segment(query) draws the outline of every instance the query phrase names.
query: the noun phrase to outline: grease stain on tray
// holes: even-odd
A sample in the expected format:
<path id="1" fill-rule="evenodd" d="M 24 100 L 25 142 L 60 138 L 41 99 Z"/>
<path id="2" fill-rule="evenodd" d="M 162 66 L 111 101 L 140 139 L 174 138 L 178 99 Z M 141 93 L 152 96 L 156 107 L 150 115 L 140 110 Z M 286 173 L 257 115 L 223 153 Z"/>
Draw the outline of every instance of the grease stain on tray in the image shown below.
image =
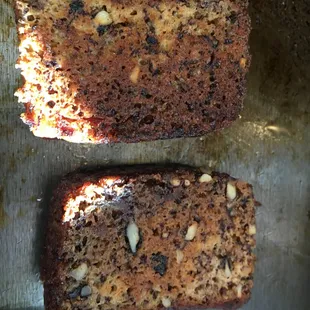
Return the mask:
<path id="1" fill-rule="evenodd" d="M 11 154 L 14 156 L 10 157 L 9 162 L 9 171 L 14 172 L 16 171 L 16 159 L 14 155 L 15 154 Z"/>
<path id="2" fill-rule="evenodd" d="M 37 202 L 37 200 L 36 196 L 32 195 L 29 199 L 30 202 Z"/>
<path id="3" fill-rule="evenodd" d="M 28 211 L 23 208 L 20 208 L 17 213 L 17 218 L 22 218 L 26 216 L 27 212 Z"/>
<path id="4" fill-rule="evenodd" d="M 33 156 L 37 154 L 37 150 L 30 145 L 26 145 L 25 149 L 24 150 L 25 157 L 27 158 L 31 156 Z"/>
<path id="5" fill-rule="evenodd" d="M 0 137 L 5 137 L 5 136 L 7 137 L 12 134 L 13 134 L 14 130 L 9 126 L 4 124 L 0 124 Z"/>
<path id="6" fill-rule="evenodd" d="M 0 228 L 4 228 L 7 223 L 8 223 L 8 219 L 9 219 L 7 214 L 4 208 L 4 188 L 0 186 Z"/>
<path id="7" fill-rule="evenodd" d="M 2 2 L 0 6 L 0 15 L 2 18 L 0 26 L 0 41 L 2 42 L 6 42 L 9 38 L 12 32 L 12 30 L 15 30 L 14 13 L 14 11 L 12 7 L 12 2 L 10 1 L 5 1 L 9 3 Z"/>

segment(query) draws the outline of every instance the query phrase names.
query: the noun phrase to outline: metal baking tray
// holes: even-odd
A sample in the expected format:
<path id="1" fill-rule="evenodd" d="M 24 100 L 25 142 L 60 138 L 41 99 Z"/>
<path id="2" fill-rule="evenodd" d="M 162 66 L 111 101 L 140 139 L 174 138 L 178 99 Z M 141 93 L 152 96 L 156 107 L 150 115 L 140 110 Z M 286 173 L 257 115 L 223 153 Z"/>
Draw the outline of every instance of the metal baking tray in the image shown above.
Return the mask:
<path id="1" fill-rule="evenodd" d="M 310 27 L 309 2 L 302 0 L 252 0 L 250 7 L 253 29 L 250 40 L 252 63 L 248 79 L 248 93 L 241 117 L 232 127 L 206 137 L 169 140 L 137 144 L 95 145 L 78 145 L 61 141 L 40 139 L 33 136 L 19 118 L 22 108 L 12 94 L 21 82 L 20 74 L 14 67 L 17 56 L 17 39 L 11 0 L 0 0 L 0 261 L 0 309 L 43 309 L 43 292 L 39 277 L 38 259 L 42 246 L 42 237 L 47 220 L 46 211 L 51 192 L 61 176 L 82 166 L 135 164 L 140 163 L 179 163 L 226 172 L 254 184 L 256 198 L 264 205 L 257 210 L 257 261 L 252 298 L 243 308 L 249 310 L 306 310 L 310 309 L 310 153 L 310 90 Z"/>

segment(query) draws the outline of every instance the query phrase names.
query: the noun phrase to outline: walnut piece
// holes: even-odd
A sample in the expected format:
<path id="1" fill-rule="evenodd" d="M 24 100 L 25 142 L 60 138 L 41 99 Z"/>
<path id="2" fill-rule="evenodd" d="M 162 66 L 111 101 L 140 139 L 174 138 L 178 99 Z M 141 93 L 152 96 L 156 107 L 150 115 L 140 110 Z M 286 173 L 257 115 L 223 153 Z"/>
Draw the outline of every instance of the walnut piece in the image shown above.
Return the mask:
<path id="1" fill-rule="evenodd" d="M 249 235 L 255 235 L 256 233 L 256 226 L 254 225 L 249 225 L 249 230 L 248 231 Z"/>
<path id="2" fill-rule="evenodd" d="M 226 192 L 227 198 L 231 201 L 235 199 L 237 195 L 236 188 L 237 187 L 233 184 L 229 182 L 227 185 Z"/>
<path id="3" fill-rule="evenodd" d="M 185 238 L 185 240 L 190 241 L 194 239 L 197 231 L 198 225 L 198 223 L 197 222 L 193 222 L 195 223 L 190 226 L 189 225 Z"/>
<path id="4" fill-rule="evenodd" d="M 171 306 L 171 302 L 170 298 L 166 297 L 162 297 L 162 303 L 165 308 L 169 308 Z"/>
<path id="5" fill-rule="evenodd" d="M 191 184 L 189 180 L 186 179 L 184 182 L 185 187 L 191 186 L 189 185 Z"/>
<path id="6" fill-rule="evenodd" d="M 172 178 L 170 181 L 171 185 L 175 187 L 176 187 L 180 186 L 181 182 L 178 178 Z"/>
<path id="7" fill-rule="evenodd" d="M 109 13 L 104 10 L 98 12 L 94 19 L 94 20 L 96 24 L 106 26 L 112 24 L 113 21 Z"/>
<path id="8" fill-rule="evenodd" d="M 180 264 L 182 261 L 184 257 L 184 255 L 182 251 L 180 250 L 176 250 L 176 259 L 178 264 Z"/>
<path id="9" fill-rule="evenodd" d="M 86 263 L 82 263 L 76 268 L 72 270 L 71 269 L 70 276 L 72 277 L 76 280 L 78 281 L 82 280 L 85 276 L 88 270 L 88 267 Z"/>
<path id="10" fill-rule="evenodd" d="M 225 275 L 227 278 L 231 277 L 231 271 L 227 260 L 226 259 L 225 266 Z"/>
<path id="11" fill-rule="evenodd" d="M 138 82 L 140 72 L 140 68 L 139 66 L 135 66 L 131 73 L 129 79 L 130 77 L 131 82 L 135 84 Z"/>
<path id="12" fill-rule="evenodd" d="M 204 174 L 199 178 L 199 182 L 202 183 L 204 183 L 212 181 L 214 179 L 208 174 Z"/>

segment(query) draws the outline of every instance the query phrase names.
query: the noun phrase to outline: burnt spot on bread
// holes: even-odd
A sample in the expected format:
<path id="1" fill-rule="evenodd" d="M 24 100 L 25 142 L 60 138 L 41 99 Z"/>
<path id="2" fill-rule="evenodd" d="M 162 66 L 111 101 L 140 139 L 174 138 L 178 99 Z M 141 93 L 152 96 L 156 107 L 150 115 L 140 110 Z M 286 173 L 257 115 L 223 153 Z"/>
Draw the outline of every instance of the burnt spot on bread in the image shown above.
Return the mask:
<path id="1" fill-rule="evenodd" d="M 57 104 L 53 101 L 48 101 L 47 104 L 50 108 L 52 108 Z"/>
<path id="2" fill-rule="evenodd" d="M 238 18 L 237 12 L 233 11 L 231 13 L 227 18 L 227 20 L 231 22 L 233 24 L 235 24 Z"/>
<path id="3" fill-rule="evenodd" d="M 151 74 L 153 77 L 159 75 L 160 73 L 160 72 L 159 68 L 155 67 L 152 61 L 149 61 L 148 69 Z"/>
<path id="4" fill-rule="evenodd" d="M 154 116 L 152 115 L 148 115 L 146 116 L 142 119 L 141 124 L 144 125 L 144 124 L 149 125 L 153 123 L 154 121 Z"/>
<path id="5" fill-rule="evenodd" d="M 155 253 L 153 253 L 151 257 L 151 261 L 153 266 L 154 271 L 162 276 L 164 276 L 166 272 L 167 268 L 168 261 L 168 257 L 164 255 L 163 255 L 159 252 Z"/>
<path id="6" fill-rule="evenodd" d="M 106 25 L 99 25 L 96 30 L 97 30 L 98 35 L 101 36 L 102 36 L 106 33 L 107 33 L 110 27 L 108 24 L 108 26 Z"/>
<path id="7" fill-rule="evenodd" d="M 227 45 L 234 43 L 233 42 L 233 40 L 228 38 L 224 40 L 224 44 Z"/>
<path id="8" fill-rule="evenodd" d="M 58 65 L 57 61 L 52 59 L 53 60 L 46 61 L 45 63 L 46 67 L 51 68 L 52 67 L 56 67 L 56 68 L 60 66 Z"/>
<path id="9" fill-rule="evenodd" d="M 158 41 L 156 37 L 152 35 L 148 35 L 146 38 L 146 42 L 150 45 L 157 45 L 158 43 Z"/>
<path id="10" fill-rule="evenodd" d="M 147 264 L 147 256 L 144 254 L 143 253 L 140 257 L 140 263 L 143 264 Z"/>

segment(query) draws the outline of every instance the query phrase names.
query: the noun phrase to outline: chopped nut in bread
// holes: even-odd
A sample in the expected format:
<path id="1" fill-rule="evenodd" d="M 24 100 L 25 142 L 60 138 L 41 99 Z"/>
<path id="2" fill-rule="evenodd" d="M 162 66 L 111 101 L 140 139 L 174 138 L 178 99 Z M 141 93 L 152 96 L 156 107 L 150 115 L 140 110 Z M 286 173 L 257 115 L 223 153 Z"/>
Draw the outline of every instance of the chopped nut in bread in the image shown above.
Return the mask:
<path id="1" fill-rule="evenodd" d="M 98 25 L 102 25 L 105 26 L 110 25 L 113 21 L 109 13 L 104 10 L 103 10 L 99 12 L 98 12 L 94 19 L 94 20 Z"/>
<path id="2" fill-rule="evenodd" d="M 195 238 L 198 226 L 198 224 L 199 223 L 195 222 L 193 224 L 189 226 L 185 237 L 185 240 L 190 241 L 194 239 Z"/>
<path id="3" fill-rule="evenodd" d="M 201 183 L 208 182 L 212 181 L 212 177 L 208 174 L 204 174 L 199 178 L 199 182 Z"/>
<path id="4" fill-rule="evenodd" d="M 226 192 L 227 198 L 231 201 L 235 199 L 237 195 L 236 190 L 236 186 L 233 184 L 229 182 L 227 185 L 227 189 Z"/>
<path id="5" fill-rule="evenodd" d="M 85 276 L 87 272 L 88 268 L 86 263 L 82 263 L 82 264 L 78 266 L 78 267 L 74 269 L 70 272 L 70 276 L 77 280 L 78 281 L 82 280 Z"/>
<path id="6" fill-rule="evenodd" d="M 134 221 L 132 221 L 128 224 L 127 229 L 127 237 L 129 241 L 130 247 L 132 252 L 135 253 L 137 249 L 137 245 L 139 241 L 140 237 L 139 236 L 139 230 L 137 226 Z"/>

